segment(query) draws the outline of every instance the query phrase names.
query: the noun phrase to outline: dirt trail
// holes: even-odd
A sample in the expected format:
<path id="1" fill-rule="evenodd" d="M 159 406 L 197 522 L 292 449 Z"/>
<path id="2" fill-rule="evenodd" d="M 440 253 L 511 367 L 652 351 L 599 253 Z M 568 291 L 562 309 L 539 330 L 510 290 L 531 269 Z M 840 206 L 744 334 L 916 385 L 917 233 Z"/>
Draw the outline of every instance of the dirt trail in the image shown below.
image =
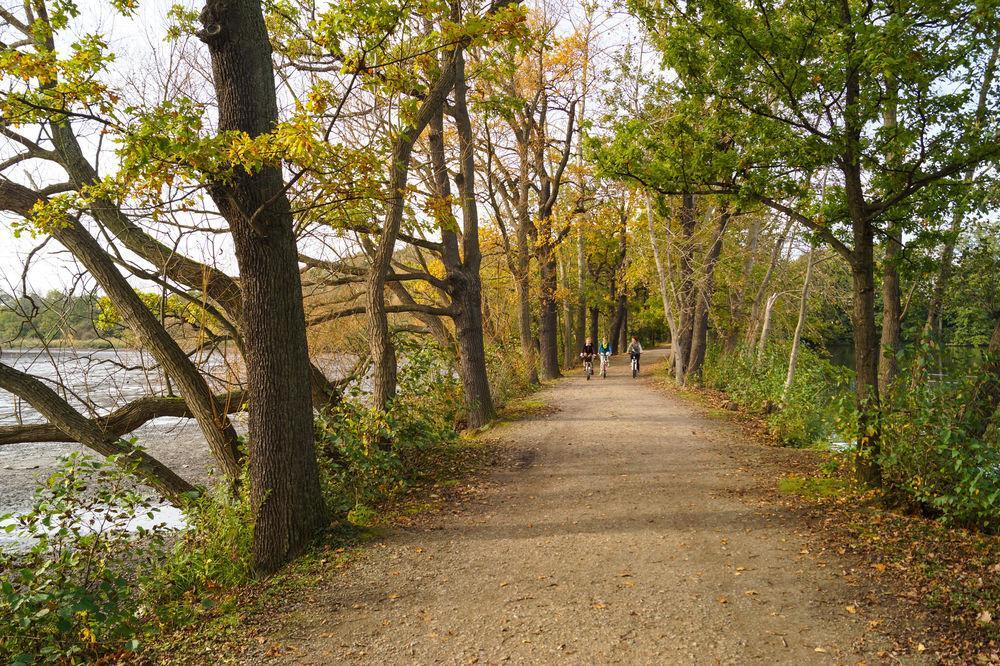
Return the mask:
<path id="1" fill-rule="evenodd" d="M 288 609 L 273 638 L 292 648 L 279 659 L 289 663 L 456 664 L 479 663 L 860 663 L 878 663 L 879 637 L 866 633 L 867 619 L 846 610 L 853 598 L 837 558 L 806 553 L 791 518 L 751 500 L 759 481 L 747 470 L 760 447 L 744 442 L 732 426 L 701 416 L 697 409 L 656 389 L 648 378 L 631 379 L 620 357 L 607 380 L 572 377 L 544 390 L 542 397 L 559 411 L 546 417 L 503 426 L 497 435 L 511 442 L 524 464 L 499 472 L 480 502 L 434 519 L 431 525 L 392 532 L 324 590 Z M 643 356 L 647 364 L 662 353 L 654 351 Z"/>

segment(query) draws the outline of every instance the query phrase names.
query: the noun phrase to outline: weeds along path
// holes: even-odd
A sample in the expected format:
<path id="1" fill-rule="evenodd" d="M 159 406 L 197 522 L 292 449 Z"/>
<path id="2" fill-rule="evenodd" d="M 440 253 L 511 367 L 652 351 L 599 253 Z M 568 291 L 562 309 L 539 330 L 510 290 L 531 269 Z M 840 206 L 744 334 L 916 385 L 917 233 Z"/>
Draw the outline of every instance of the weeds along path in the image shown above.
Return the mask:
<path id="1" fill-rule="evenodd" d="M 500 472 L 481 503 L 434 519 L 429 526 L 392 532 L 330 585 L 291 607 L 273 638 L 291 648 L 276 660 L 309 664 L 352 663 L 390 664 L 547 663 L 881 663 L 879 637 L 866 634 L 867 620 L 853 612 L 851 592 L 837 560 L 805 552 L 787 517 L 752 500 L 755 482 L 744 454 L 752 448 L 729 426 L 700 415 L 695 408 L 658 390 L 647 376 L 632 380 L 625 359 L 616 358 L 608 378 L 585 381 L 580 372 L 543 391 L 541 397 L 560 411 L 543 418 L 502 426 L 497 434 L 513 443 L 523 464 Z M 654 350 L 644 356 L 644 368 L 663 354 Z"/>

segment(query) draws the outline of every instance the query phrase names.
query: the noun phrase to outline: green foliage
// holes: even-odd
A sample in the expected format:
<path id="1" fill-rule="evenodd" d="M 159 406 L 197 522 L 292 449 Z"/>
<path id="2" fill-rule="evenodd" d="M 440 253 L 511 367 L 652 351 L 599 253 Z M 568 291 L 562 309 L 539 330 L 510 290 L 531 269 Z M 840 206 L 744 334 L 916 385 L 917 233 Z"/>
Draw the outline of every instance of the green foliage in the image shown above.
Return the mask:
<path id="1" fill-rule="evenodd" d="M 316 444 L 327 503 L 331 510 L 363 524 L 370 522 L 372 506 L 385 500 L 404 488 L 420 465 L 420 457 L 429 449 L 447 444 L 457 438 L 456 426 L 462 409 L 461 386 L 454 374 L 451 361 L 442 351 L 432 346 L 400 345 L 401 363 L 397 393 L 385 413 L 369 407 L 361 390 L 357 388 L 330 412 L 320 415 L 316 422 Z"/>
<path id="2" fill-rule="evenodd" d="M 247 495 L 235 499 L 222 487 L 215 494 L 192 497 L 183 509 L 187 526 L 179 531 L 168 527 L 155 513 L 159 504 L 138 488 L 133 462 L 119 456 L 101 460 L 76 452 L 63 460 L 55 473 L 37 489 L 33 508 L 24 514 L 3 517 L 0 522 L 30 550 L 0 550 L 0 570 L 7 578 L 0 587 L 0 615 L 13 621 L 0 623 L 0 654 L 11 656 L 14 664 L 91 662 L 101 655 L 131 653 L 157 628 L 184 625 L 202 616 L 227 599 L 219 599 L 220 590 L 246 582 L 251 577 L 250 554 L 252 523 Z M 137 518 L 146 518 L 153 527 L 133 523 Z"/>
<path id="3" fill-rule="evenodd" d="M 0 623 L 0 652 L 12 656 L 13 663 L 60 662 L 77 663 L 100 652 L 136 648 L 142 620 L 134 611 L 133 591 L 126 573 L 137 568 L 147 568 L 163 542 L 162 528 L 128 530 L 122 529 L 133 517 L 144 514 L 152 521 L 154 505 L 135 488 L 133 464 L 117 457 L 102 462 L 84 454 L 72 453 L 36 492 L 33 508 L 21 516 L 4 516 L 5 530 L 31 542 L 29 552 L 0 552 L 0 570 L 15 574 L 0 584 L 0 615 L 11 620 Z"/>
<path id="4" fill-rule="evenodd" d="M 993 532 L 1000 531 L 1000 428 L 995 414 L 981 438 L 975 434 L 984 424 L 970 423 L 963 410 L 976 379 L 976 373 L 955 376 L 947 382 L 917 370 L 917 381 L 910 383 L 910 376 L 903 377 L 889 400 L 891 407 L 883 418 L 881 462 L 885 487 L 890 497 L 908 504 L 925 507 L 949 524 L 978 527 Z"/>
<path id="5" fill-rule="evenodd" d="M 853 420 L 850 410 L 849 371 L 834 365 L 822 355 L 805 347 L 800 348 L 796 375 L 792 386 L 783 400 L 784 384 L 787 372 L 788 348 L 783 345 L 771 345 L 759 361 L 746 351 L 723 356 L 716 348 L 711 350 L 706 359 L 704 380 L 707 385 L 726 392 L 734 402 L 751 413 L 764 415 L 774 435 L 783 443 L 796 446 L 810 446 L 828 443 L 839 430 L 850 431 L 843 423 Z"/>

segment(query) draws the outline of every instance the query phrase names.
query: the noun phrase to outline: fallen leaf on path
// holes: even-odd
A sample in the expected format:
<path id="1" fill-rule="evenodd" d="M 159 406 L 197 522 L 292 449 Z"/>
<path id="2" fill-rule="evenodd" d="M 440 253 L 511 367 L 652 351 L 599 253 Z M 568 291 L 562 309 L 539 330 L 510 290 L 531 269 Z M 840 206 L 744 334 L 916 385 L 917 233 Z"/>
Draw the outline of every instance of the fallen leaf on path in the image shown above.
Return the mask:
<path id="1" fill-rule="evenodd" d="M 592 607 L 599 610 L 601 609 L 605 609 L 607 606 L 603 603 L 599 602 L 593 604 Z"/>
<path id="2" fill-rule="evenodd" d="M 821 647 L 816 647 L 815 650 L 815 652 L 821 653 L 825 653 L 828 651 Z"/>
<path id="3" fill-rule="evenodd" d="M 509 584 L 509 582 L 505 581 L 504 581 L 500 583 L 499 587 L 504 588 L 502 587 L 507 587 Z"/>
<path id="4" fill-rule="evenodd" d="M 850 605 L 845 607 L 845 610 L 850 614 L 855 614 L 857 613 L 857 609 L 854 605 Z"/>
<path id="5" fill-rule="evenodd" d="M 874 565 L 875 570 L 879 572 L 880 573 L 884 572 L 886 569 L 886 565 L 881 563 L 878 563 Z"/>
<path id="6" fill-rule="evenodd" d="M 719 604 L 726 604 L 728 603 L 728 599 L 724 596 L 720 596 L 717 600 Z"/>
<path id="7" fill-rule="evenodd" d="M 990 624 L 993 618 L 991 612 L 987 610 L 983 610 L 977 617 L 977 621 L 984 624 Z"/>

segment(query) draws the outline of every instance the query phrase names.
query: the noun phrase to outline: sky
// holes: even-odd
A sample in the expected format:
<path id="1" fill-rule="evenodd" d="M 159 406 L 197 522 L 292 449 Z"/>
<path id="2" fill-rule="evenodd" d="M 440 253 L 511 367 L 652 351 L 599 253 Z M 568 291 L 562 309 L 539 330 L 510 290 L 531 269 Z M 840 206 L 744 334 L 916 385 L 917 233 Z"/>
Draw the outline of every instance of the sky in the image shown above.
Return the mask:
<path id="1" fill-rule="evenodd" d="M 94 32 L 104 35 L 116 57 L 109 79 L 113 84 L 131 80 L 135 86 L 149 84 L 156 91 L 155 71 L 151 64 L 155 53 L 163 60 L 168 49 L 163 38 L 169 9 L 177 0 L 140 0 L 135 17 L 124 17 L 110 7 L 107 0 L 76 0 L 82 12 L 71 24 L 71 29 L 60 38 L 67 46 L 76 35 Z M 16 238 L 10 223 L 13 219 L 0 214 L 0 292 L 20 292 L 26 285 L 28 291 L 43 293 L 52 289 L 65 290 L 73 287 L 81 273 L 72 257 L 53 240 L 49 240 L 34 256 L 29 271 L 22 276 L 25 259 L 44 241 L 45 237 L 33 238 L 27 231 Z M 237 269 L 227 237 L 203 234 L 197 242 L 181 244 L 180 250 L 197 260 L 212 263 L 232 274 L 237 274 Z M 620 9 L 603 10 L 598 25 L 602 40 L 612 51 L 637 38 L 640 30 Z M 583 18 L 580 3 L 575 0 L 546 0 L 554 5 L 566 1 L 570 14 L 563 27 L 568 31 Z M 48 166 L 49 171 L 30 174 L 34 182 L 49 183 L 62 176 L 58 170 Z M 0 136 L 0 161 L 11 155 L 17 146 Z M 184 0 L 181 4 L 193 9 L 201 7 L 201 0 Z M 14 9 L 19 4 L 13 0 L 0 0 Z M 130 277 L 140 288 L 150 284 Z M 106 176 L 109 167 L 106 163 L 101 170 Z M 107 160 L 110 153 L 106 150 L 102 159 Z M 89 144 L 92 150 L 95 146 L 93 137 Z M 91 286 L 85 281 L 80 286 Z M 25 178 L 24 172 L 16 175 Z"/>

